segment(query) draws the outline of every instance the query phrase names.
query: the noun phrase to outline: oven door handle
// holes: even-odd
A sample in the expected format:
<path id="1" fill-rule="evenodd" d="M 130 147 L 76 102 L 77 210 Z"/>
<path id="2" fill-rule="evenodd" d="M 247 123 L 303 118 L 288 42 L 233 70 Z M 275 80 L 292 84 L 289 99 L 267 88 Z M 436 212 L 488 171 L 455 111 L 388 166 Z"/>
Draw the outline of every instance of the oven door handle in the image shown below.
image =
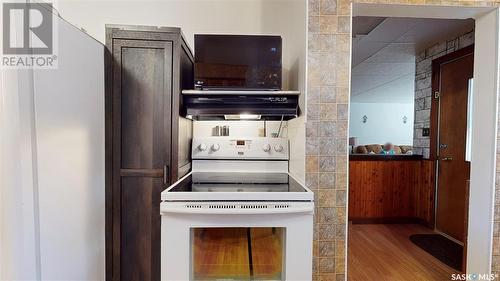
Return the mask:
<path id="1" fill-rule="evenodd" d="M 189 204 L 190 207 L 185 206 L 169 206 L 168 204 L 162 203 L 160 207 L 160 212 L 163 214 L 173 213 L 176 214 L 195 214 L 218 215 L 259 215 L 266 214 L 270 215 L 275 214 L 314 214 L 314 205 L 306 206 L 297 206 L 285 208 L 250 208 L 246 209 L 238 208 L 230 209 L 232 208 L 214 208 L 200 207 L 194 206 L 197 204 Z"/>

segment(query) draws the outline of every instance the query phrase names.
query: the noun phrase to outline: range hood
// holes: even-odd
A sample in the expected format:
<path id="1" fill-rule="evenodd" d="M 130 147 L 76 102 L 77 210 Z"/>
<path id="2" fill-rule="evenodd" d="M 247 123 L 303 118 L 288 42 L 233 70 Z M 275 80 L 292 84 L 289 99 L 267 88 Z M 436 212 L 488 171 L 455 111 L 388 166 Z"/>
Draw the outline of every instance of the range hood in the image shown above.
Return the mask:
<path id="1" fill-rule="evenodd" d="M 298 103 L 300 91 L 251 91 L 239 90 L 235 91 L 229 90 L 182 90 L 182 114 L 187 118 L 197 120 L 289 120 L 299 116 L 299 108 Z"/>

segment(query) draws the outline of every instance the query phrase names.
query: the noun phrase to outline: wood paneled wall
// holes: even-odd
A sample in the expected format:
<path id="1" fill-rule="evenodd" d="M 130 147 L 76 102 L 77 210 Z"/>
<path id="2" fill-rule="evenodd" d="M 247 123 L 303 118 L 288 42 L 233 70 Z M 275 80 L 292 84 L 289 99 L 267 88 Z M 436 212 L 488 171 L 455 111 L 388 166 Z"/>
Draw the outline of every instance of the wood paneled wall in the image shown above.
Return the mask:
<path id="1" fill-rule="evenodd" d="M 429 226 L 433 227 L 434 223 L 435 191 L 435 169 L 436 171 L 435 161 L 425 159 L 427 160 L 421 160 L 419 173 L 420 173 L 419 181 L 418 185 L 413 187 L 413 196 L 412 200 L 413 208 L 413 216 L 419 219 L 423 223 Z"/>
<path id="2" fill-rule="evenodd" d="M 349 165 L 349 204 L 348 208 L 349 220 L 360 223 L 365 222 L 419 222 L 429 225 L 433 224 L 434 194 L 434 161 L 425 160 L 350 160 Z"/>

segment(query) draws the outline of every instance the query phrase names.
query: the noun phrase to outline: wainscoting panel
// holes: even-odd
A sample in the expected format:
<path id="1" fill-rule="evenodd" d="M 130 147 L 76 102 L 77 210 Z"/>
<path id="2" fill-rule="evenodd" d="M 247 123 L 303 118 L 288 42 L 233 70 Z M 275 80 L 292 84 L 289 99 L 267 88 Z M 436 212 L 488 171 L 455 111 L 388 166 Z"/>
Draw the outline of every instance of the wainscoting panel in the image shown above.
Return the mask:
<path id="1" fill-rule="evenodd" d="M 434 198 L 434 165 L 432 160 L 413 160 L 350 160 L 349 165 L 349 205 L 348 209 L 349 219 L 355 223 L 389 223 L 420 222 L 427 225 L 432 225 Z"/>

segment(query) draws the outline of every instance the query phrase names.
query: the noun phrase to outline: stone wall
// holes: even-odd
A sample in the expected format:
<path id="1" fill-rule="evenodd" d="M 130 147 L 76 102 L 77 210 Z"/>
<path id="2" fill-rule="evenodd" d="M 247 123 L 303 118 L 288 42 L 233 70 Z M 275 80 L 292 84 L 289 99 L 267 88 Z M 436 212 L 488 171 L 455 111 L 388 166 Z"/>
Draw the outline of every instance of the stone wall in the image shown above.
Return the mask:
<path id="1" fill-rule="evenodd" d="M 350 26 L 351 0 L 308 0 L 308 48 L 306 150 L 306 184 L 315 192 L 316 204 L 313 261 L 313 280 L 346 280 L 346 244 L 347 208 L 348 162 L 347 135 L 348 121 L 350 50 Z M 490 1 L 423 0 L 355 0 L 356 3 L 377 3 L 422 5 L 463 6 L 496 6 L 498 2 Z M 495 214 L 492 270 L 495 274 L 500 272 L 500 199 L 496 199 Z M 496 191 L 500 194 L 497 180 Z M 500 170 L 496 172 L 500 180 Z"/>
<path id="2" fill-rule="evenodd" d="M 422 128 L 430 128 L 430 113 L 432 90 L 432 60 L 466 47 L 474 43 L 474 31 L 469 32 L 451 40 L 440 42 L 423 51 L 416 56 L 415 89 L 415 107 L 414 130 L 414 153 L 418 154 L 422 154 L 425 158 L 429 158 L 430 150 L 430 137 L 426 136 L 422 136 Z"/>
<path id="3" fill-rule="evenodd" d="M 314 191 L 316 200 L 315 225 L 313 248 L 313 280 L 345 280 L 346 264 L 347 188 L 347 159 L 349 80 L 350 56 L 350 2 L 346 1 L 324 0 L 309 0 L 308 33 L 307 121 L 306 126 L 306 185 Z"/>

